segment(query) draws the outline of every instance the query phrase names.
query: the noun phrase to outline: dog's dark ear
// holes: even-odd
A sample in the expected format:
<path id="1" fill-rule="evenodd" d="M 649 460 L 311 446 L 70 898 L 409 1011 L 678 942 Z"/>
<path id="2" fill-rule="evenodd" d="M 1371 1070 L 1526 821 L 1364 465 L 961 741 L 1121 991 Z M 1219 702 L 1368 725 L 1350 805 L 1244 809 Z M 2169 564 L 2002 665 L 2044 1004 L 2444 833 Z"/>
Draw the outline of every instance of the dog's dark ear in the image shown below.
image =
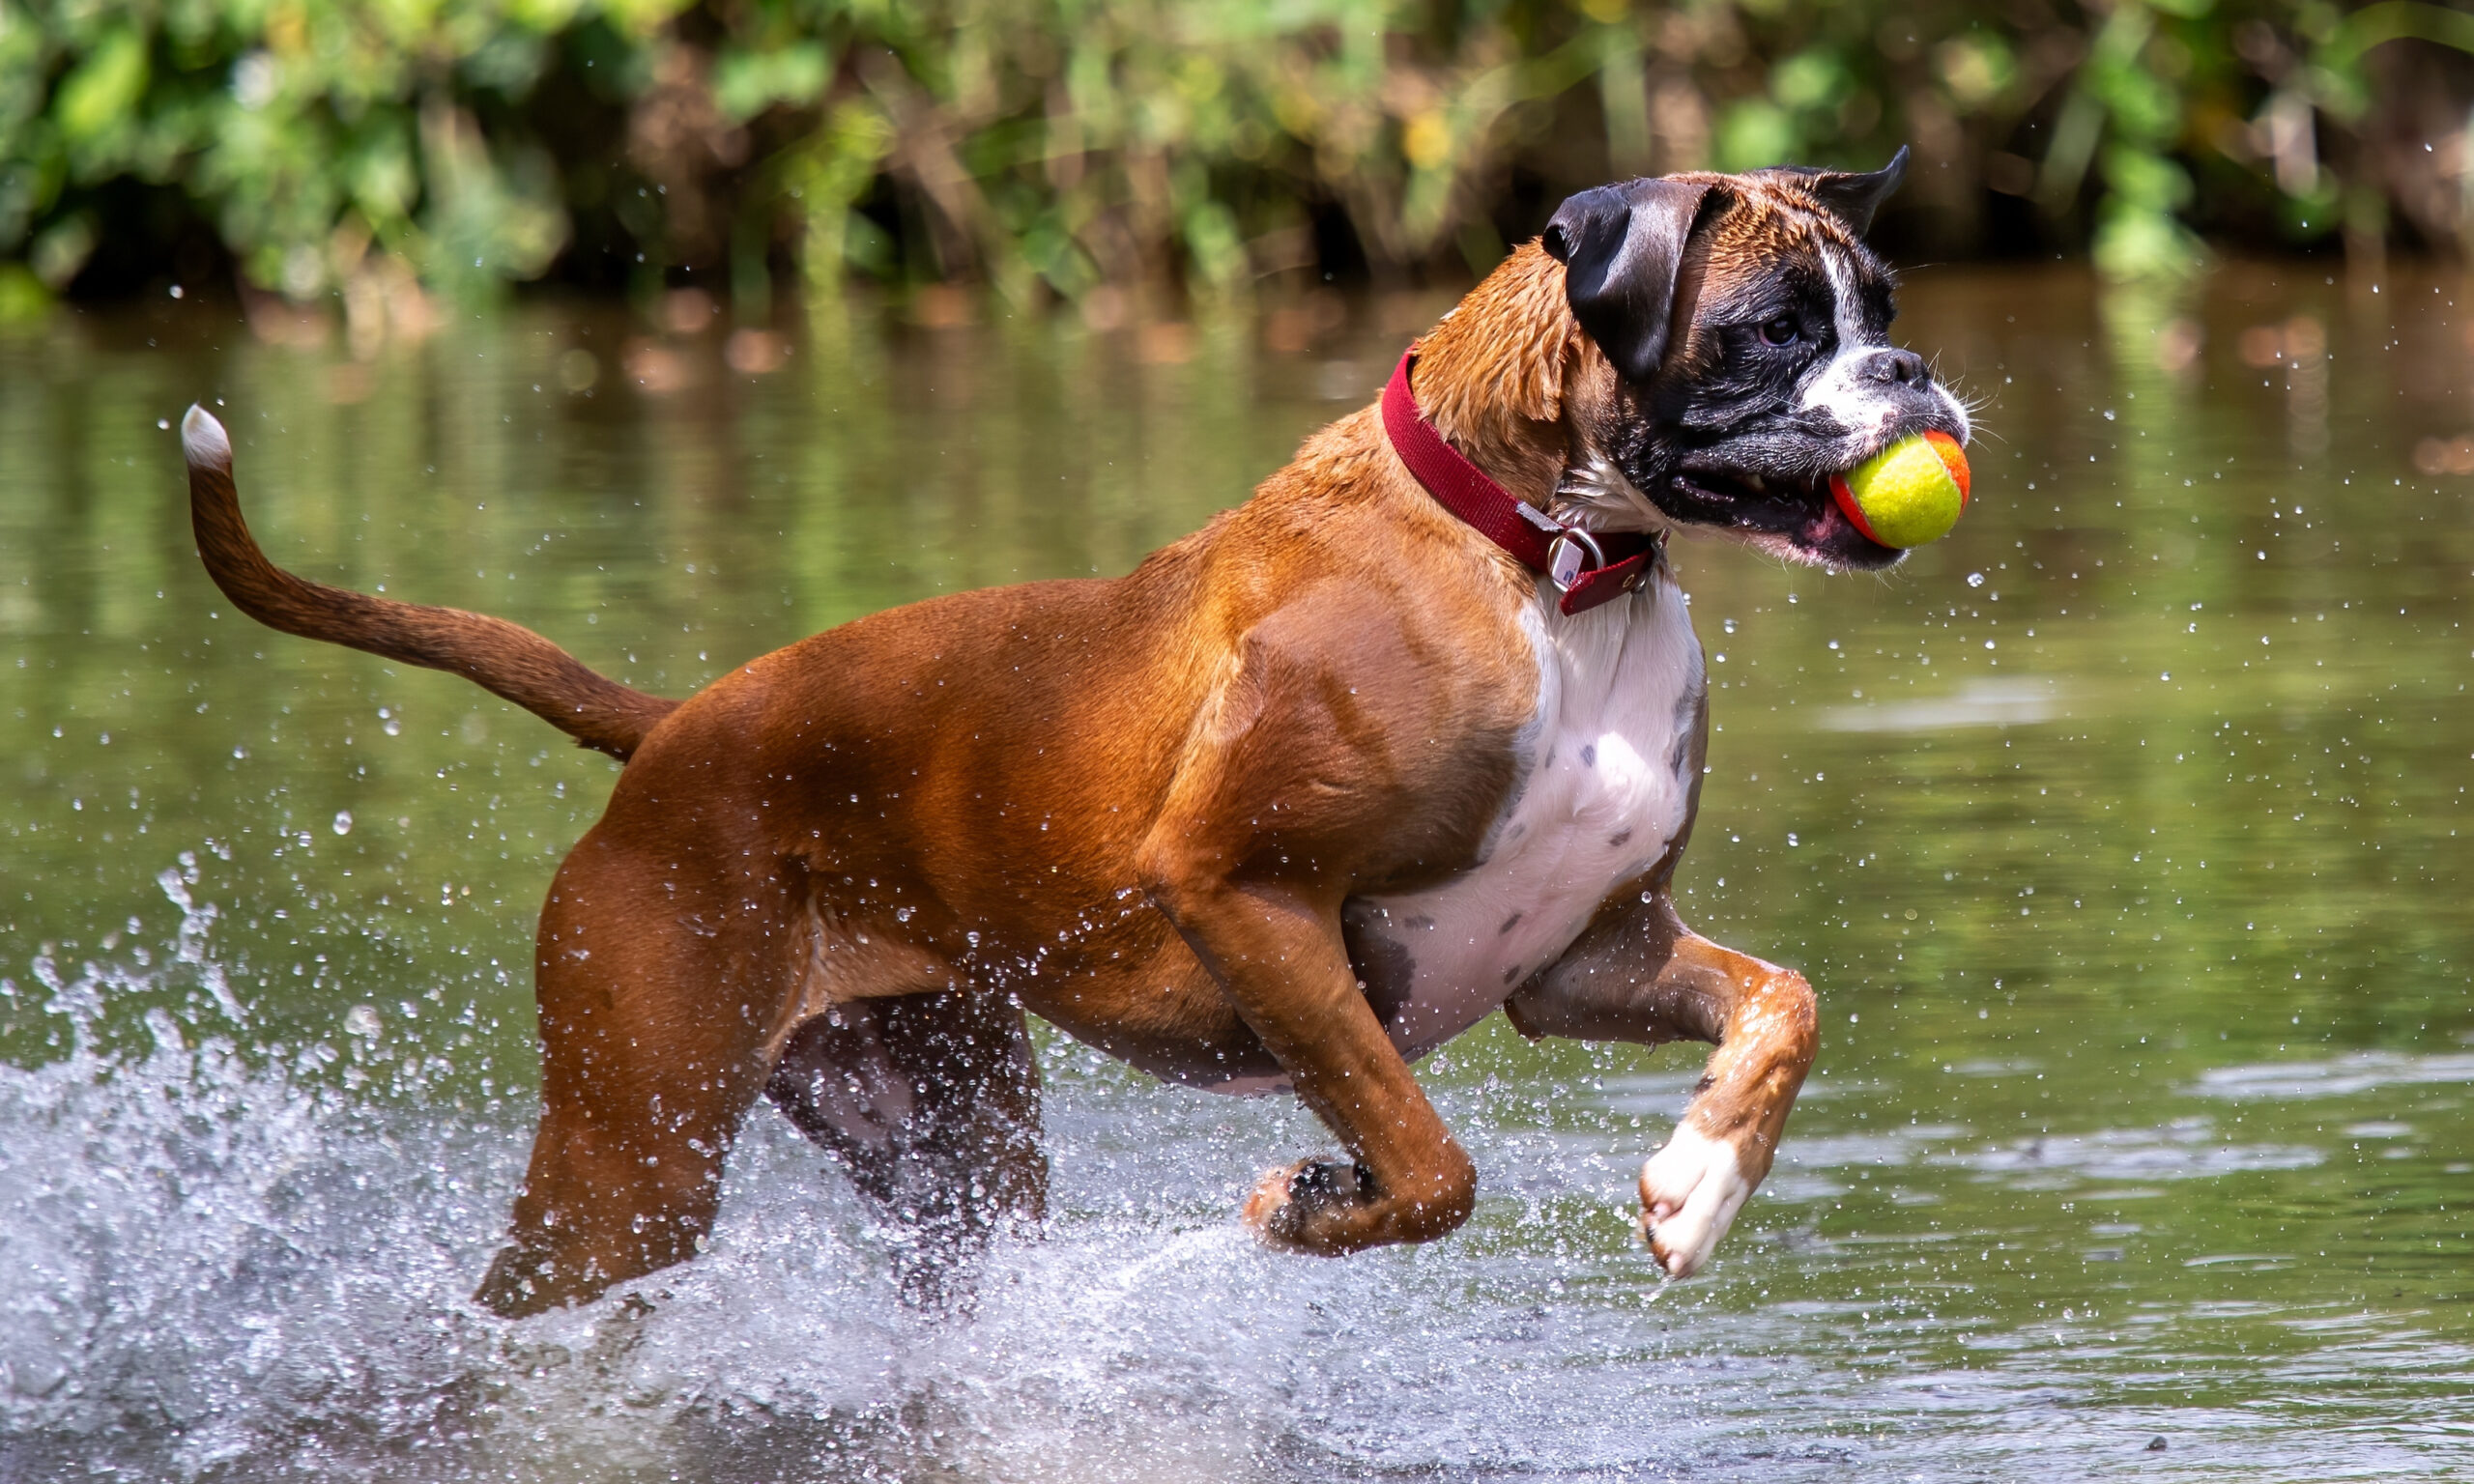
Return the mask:
<path id="1" fill-rule="evenodd" d="M 1707 185 L 1647 179 L 1591 189 L 1568 198 L 1558 209 L 1541 240 L 1546 251 L 1567 265 L 1567 301 L 1579 324 L 1628 381 L 1645 384 L 1656 371 L 1667 346 L 1678 274 L 1685 245 L 1710 188 Z"/>
<path id="2" fill-rule="evenodd" d="M 1901 186 L 1911 155 L 1907 147 L 1902 146 L 1889 163 L 1873 172 L 1839 172 L 1807 167 L 1784 166 L 1753 173 L 1793 177 L 1795 184 L 1860 235 L 1868 231 L 1879 209 Z"/>

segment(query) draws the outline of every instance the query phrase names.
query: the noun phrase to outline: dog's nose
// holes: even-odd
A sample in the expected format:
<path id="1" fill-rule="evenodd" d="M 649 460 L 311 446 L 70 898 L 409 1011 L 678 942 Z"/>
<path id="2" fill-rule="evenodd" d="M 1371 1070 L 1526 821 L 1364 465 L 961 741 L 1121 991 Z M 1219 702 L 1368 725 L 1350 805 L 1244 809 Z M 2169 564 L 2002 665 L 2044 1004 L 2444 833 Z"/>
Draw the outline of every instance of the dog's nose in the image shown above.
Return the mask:
<path id="1" fill-rule="evenodd" d="M 1870 353 L 1857 368 L 1858 378 L 1888 384 L 1919 387 L 1930 385 L 1931 373 L 1920 356 L 1905 349 L 1885 348 Z"/>

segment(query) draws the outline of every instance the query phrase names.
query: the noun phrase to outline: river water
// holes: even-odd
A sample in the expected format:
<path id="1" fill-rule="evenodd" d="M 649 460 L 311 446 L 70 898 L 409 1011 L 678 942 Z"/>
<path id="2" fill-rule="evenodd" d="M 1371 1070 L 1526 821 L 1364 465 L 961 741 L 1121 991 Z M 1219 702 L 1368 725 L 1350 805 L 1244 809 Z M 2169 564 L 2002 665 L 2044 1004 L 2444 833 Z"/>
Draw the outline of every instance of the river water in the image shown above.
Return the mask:
<path id="1" fill-rule="evenodd" d="M 510 615 L 637 686 L 680 695 L 734 662 L 858 614 L 946 589 L 1126 567 L 1244 495 L 1313 428 L 1362 403 L 1442 300 L 1382 300 L 1104 335 L 1065 319 L 917 329 L 874 312 L 821 313 L 770 341 L 650 330 L 605 309 L 454 317 L 424 342 L 360 349 L 192 305 L 59 321 L 0 340 L 0 1476 L 159 1479 L 881 1480 L 2349 1479 L 2474 1470 L 2474 916 L 2466 907 L 2474 761 L 2474 322 L 2459 280 L 2402 270 L 2377 284 L 2295 265 L 2229 268 L 2182 296 L 2108 295 L 2062 269 L 1917 273 L 1900 331 L 1981 404 L 1973 508 L 1954 535 L 1884 578 L 1827 578 L 1702 541 L 1677 551 L 1713 676 L 1712 771 L 1681 900 L 1710 936 L 1802 968 L 1820 988 L 1826 1042 L 1776 1167 L 1705 1277 L 1663 1287 L 1628 1233 L 1631 1178 L 1697 1074 L 1698 1050 L 1524 1043 L 1498 1016 L 1426 1064 L 1424 1077 L 1482 1172 L 1477 1216 L 1450 1241 L 1327 1263 L 1256 1250 L 1230 1213 L 1257 1172 L 1330 1144 L 1294 1105 L 1165 1089 L 1054 1036 L 1042 1040 L 1057 1197 L 1047 1232 L 991 1253 L 968 1316 L 925 1318 L 895 1300 L 881 1237 L 822 1157 L 762 1109 L 735 1157 L 711 1252 L 620 1300 L 508 1326 L 470 1307 L 529 1142 L 537 1080 L 527 979 L 532 916 L 557 858 L 593 817 L 615 770 L 463 682 L 270 634 L 234 615 L 194 562 L 173 424 L 200 397 L 232 428 L 245 505 L 272 553 L 313 577 Z"/>

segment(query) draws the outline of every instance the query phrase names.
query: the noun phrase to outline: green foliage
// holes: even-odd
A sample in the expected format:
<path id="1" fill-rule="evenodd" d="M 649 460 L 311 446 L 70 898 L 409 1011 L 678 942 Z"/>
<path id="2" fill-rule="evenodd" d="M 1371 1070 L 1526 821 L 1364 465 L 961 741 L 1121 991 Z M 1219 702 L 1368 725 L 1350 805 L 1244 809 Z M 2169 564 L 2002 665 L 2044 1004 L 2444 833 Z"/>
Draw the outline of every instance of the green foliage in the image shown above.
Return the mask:
<path id="1" fill-rule="evenodd" d="M 1920 157 L 1909 235 L 1949 252 L 1985 244 L 1990 188 L 2027 199 L 2044 242 L 2084 243 L 2116 276 L 2176 275 L 2201 261 L 2201 230 L 2380 233 L 2402 215 L 2429 237 L 2460 229 L 2428 189 L 2406 200 L 2382 152 L 2433 141 L 2388 127 L 2400 106 L 2382 72 L 2415 48 L 2474 52 L 2474 14 L 2414 0 L 2347 8 L 2321 0 L 1683 0 L 1659 8 L 1573 0 L 0 0 L 0 258 L 17 265 L 8 302 L 66 288 L 104 248 L 144 262 L 148 218 L 130 201 L 167 198 L 208 227 L 250 285 L 307 300 L 390 262 L 464 298 L 591 260 L 727 272 L 742 296 L 791 271 L 821 286 L 852 271 L 894 280 L 982 279 L 1015 300 L 1146 285 L 1231 295 L 1261 274 L 1307 267 L 1339 223 L 1378 274 L 1489 257 L 1552 195 L 1620 172 L 1802 161 L 1869 163 L 1911 142 Z"/>

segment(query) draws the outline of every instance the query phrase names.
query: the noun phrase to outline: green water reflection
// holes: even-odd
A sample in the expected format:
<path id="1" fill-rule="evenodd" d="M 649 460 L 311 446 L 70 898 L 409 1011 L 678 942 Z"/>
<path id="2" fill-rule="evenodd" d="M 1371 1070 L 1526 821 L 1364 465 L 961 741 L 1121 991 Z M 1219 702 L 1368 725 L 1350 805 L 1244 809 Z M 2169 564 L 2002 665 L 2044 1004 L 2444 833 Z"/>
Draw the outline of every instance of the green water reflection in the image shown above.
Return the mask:
<path id="1" fill-rule="evenodd" d="M 1713 675 L 1712 774 L 1682 888 L 1687 915 L 1714 938 L 1802 967 L 1822 989 L 1827 1045 L 1780 1164 L 1714 1277 L 1663 1301 L 1703 1351 L 1798 1358 L 1794 1386 L 1858 1407 L 1833 1433 L 2004 1475 L 2041 1446 L 2093 1459 L 2317 1457 L 2328 1477 L 2433 1463 L 2473 1442 L 2474 963 L 2463 860 L 2474 751 L 2474 482 L 2437 470 L 2474 420 L 2474 317 L 2453 278 L 2350 283 L 2294 268 L 2229 270 L 2186 301 L 2106 300 L 2064 272 L 1924 273 L 1905 291 L 1902 333 L 1982 403 L 1973 507 L 1955 534 L 1883 580 L 1789 571 L 1705 541 L 1678 553 Z M 157 876 L 186 868 L 245 1023 L 233 1025 L 197 969 L 164 973 L 110 1002 L 97 1035 L 132 1055 L 151 1042 L 148 1014 L 280 1054 L 362 1099 L 518 1111 L 533 1081 L 527 964 L 532 917 L 555 861 L 593 816 L 614 770 L 464 683 L 271 635 L 233 615 L 194 563 L 171 423 L 191 397 L 221 398 L 250 515 L 271 552 L 309 576 L 515 617 L 635 686 L 680 695 L 734 661 L 863 613 L 946 589 L 1126 567 L 1242 497 L 1313 428 L 1363 402 L 1437 301 L 1370 301 L 1306 354 L 1274 354 L 1251 324 L 1135 338 L 1043 323 L 902 331 L 856 313 L 801 326 L 780 370 L 734 373 L 714 337 L 656 343 L 615 315 L 531 311 L 355 363 L 338 348 L 271 347 L 196 311 L 61 325 L 0 348 L 0 1053 L 25 1067 L 66 1055 L 72 1021 L 42 983 L 77 963 L 167 957 L 180 918 Z M 1495 1130 L 1474 1250 L 1556 1259 L 1577 1303 L 1637 1301 L 1649 1286 L 1607 1196 L 1522 1197 L 1516 1161 L 1587 1153 L 1608 1192 L 1663 1127 L 1691 1066 L 1685 1053 L 1524 1046 L 1497 1019 L 1432 1071 L 1450 1108 Z M 1988 1392 L 2062 1398 L 2028 1439 L 1980 1403 Z"/>

